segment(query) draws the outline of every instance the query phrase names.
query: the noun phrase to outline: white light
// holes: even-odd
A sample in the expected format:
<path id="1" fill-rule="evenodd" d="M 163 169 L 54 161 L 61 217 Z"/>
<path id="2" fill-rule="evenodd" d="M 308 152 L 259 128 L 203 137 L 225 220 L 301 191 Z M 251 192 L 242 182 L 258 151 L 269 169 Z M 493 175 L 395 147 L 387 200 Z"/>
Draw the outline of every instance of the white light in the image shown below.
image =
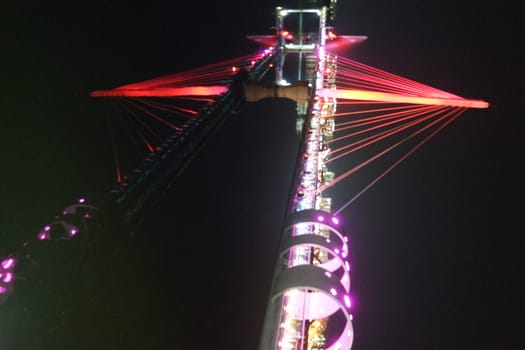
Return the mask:
<path id="1" fill-rule="evenodd" d="M 349 308 L 351 307 L 351 303 L 350 299 L 348 295 L 344 295 L 344 299 L 345 305 Z"/>

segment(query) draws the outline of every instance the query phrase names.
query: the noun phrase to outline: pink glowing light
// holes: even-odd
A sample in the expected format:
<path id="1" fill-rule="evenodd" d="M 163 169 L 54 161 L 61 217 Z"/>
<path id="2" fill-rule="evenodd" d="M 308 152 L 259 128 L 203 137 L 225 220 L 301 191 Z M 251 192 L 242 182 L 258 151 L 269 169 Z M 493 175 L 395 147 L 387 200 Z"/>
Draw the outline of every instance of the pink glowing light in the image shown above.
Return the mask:
<path id="1" fill-rule="evenodd" d="M 327 277 L 331 278 L 331 276 L 332 276 L 330 272 L 326 271 L 324 273 Z"/>
<path id="2" fill-rule="evenodd" d="M 330 291 L 330 293 L 334 296 L 338 295 L 337 294 L 337 292 L 335 288 L 331 288 Z"/>
<path id="3" fill-rule="evenodd" d="M 51 226 L 50 225 L 46 225 L 43 229 L 46 233 L 47 232 L 51 230 Z"/>
<path id="4" fill-rule="evenodd" d="M 323 97 L 330 97 L 340 99 L 345 99 L 367 101 L 377 101 L 393 103 L 408 103 L 426 105 L 436 105 L 453 107 L 472 108 L 480 108 L 482 109 L 490 107 L 488 103 L 482 100 L 472 100 L 461 98 L 445 98 L 425 97 L 385 92 L 353 89 L 324 89 L 318 94 Z"/>
<path id="5" fill-rule="evenodd" d="M 83 203 L 87 200 L 85 198 L 81 198 L 77 201 L 82 204 Z"/>
<path id="6" fill-rule="evenodd" d="M 71 236 L 75 236 L 78 232 L 77 229 L 74 228 L 70 230 L 70 234 Z"/>
<path id="7" fill-rule="evenodd" d="M 228 90 L 227 86 L 190 86 L 186 87 L 180 87 L 176 88 L 164 87 L 154 87 L 146 89 L 127 89 L 99 90 L 89 93 L 91 97 L 166 97 L 189 96 L 210 96 L 219 95 L 226 92 Z"/>
<path id="8" fill-rule="evenodd" d="M 4 277 L 3 280 L 4 283 L 8 283 L 12 282 L 13 279 L 13 275 L 12 274 L 8 272 Z"/>
<path id="9" fill-rule="evenodd" d="M 324 217 L 322 216 L 318 216 L 317 219 L 318 221 L 323 222 L 324 221 Z"/>
<path id="10" fill-rule="evenodd" d="M 331 217 L 333 218 L 331 219 L 333 224 L 338 225 L 339 225 L 339 219 L 335 217 Z"/>
<path id="11" fill-rule="evenodd" d="M 0 294 L 3 294 L 7 292 L 7 289 L 1 286 L 0 287 Z"/>
<path id="12" fill-rule="evenodd" d="M 15 264 L 15 260 L 13 258 L 9 258 L 2 261 L 1 265 L 4 270 L 9 270 L 13 268 Z"/>
<path id="13" fill-rule="evenodd" d="M 49 235 L 45 232 L 40 232 L 37 237 L 38 239 L 42 241 L 48 239 L 49 237 Z"/>

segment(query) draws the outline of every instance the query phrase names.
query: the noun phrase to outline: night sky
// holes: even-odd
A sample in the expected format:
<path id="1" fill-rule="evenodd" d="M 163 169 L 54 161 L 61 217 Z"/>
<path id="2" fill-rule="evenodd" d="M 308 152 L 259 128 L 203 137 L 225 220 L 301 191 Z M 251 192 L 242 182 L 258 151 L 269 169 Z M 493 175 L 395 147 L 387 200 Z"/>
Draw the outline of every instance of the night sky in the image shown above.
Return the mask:
<path id="1" fill-rule="evenodd" d="M 519 205 L 524 201 L 523 177 L 525 119 L 523 78 L 524 41 L 520 11 L 500 1 L 342 1 L 337 10 L 336 31 L 343 34 L 368 35 L 368 40 L 344 54 L 350 58 L 468 98 L 483 99 L 494 104 L 490 110 L 469 110 L 343 212 L 345 223 L 351 235 L 352 287 L 355 335 L 354 350 L 455 349 L 514 349 L 523 347 L 522 297 L 523 258 L 521 237 L 525 230 Z M 256 349 L 273 270 L 297 146 L 293 104 L 284 100 L 245 105 L 241 112 L 232 116 L 134 233 L 111 232 L 87 250 L 90 238 L 39 247 L 15 284 L 16 292 L 0 305 L 0 350 L 101 349 Z M 78 196 L 100 200 L 115 181 L 110 139 L 105 119 L 112 106 L 88 97 L 90 90 L 110 88 L 250 53 L 257 47 L 244 38 L 249 34 L 271 34 L 275 1 L 238 1 L 140 2 L 96 0 L 84 3 L 31 1 L 0 5 L 1 73 L 2 79 L 0 145 L 0 257 L 10 254 Z M 346 182 L 331 191 L 337 208 L 361 188 Z M 375 177 L 365 169 L 355 182 Z"/>

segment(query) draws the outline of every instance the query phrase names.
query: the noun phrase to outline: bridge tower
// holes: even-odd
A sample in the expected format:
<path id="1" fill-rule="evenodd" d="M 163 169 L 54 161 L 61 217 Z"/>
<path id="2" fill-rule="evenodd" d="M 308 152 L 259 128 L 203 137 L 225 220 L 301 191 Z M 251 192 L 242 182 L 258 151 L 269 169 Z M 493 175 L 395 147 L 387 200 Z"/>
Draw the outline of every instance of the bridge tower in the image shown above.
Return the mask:
<path id="1" fill-rule="evenodd" d="M 297 103 L 298 131 L 301 135 L 300 147 L 285 222 L 282 228 L 282 236 L 259 347 L 260 350 L 283 349 L 350 349 L 353 337 L 350 290 L 350 266 L 348 260 L 348 237 L 339 218 L 331 215 L 331 199 L 322 195 L 320 188 L 335 178 L 323 162 L 326 157 L 326 141 L 333 137 L 335 112 L 337 103 L 335 97 L 321 97 L 319 91 L 334 88 L 337 68 L 337 58 L 326 51 L 327 38 L 334 35 L 328 21 L 333 15 L 333 5 L 310 8 L 276 8 L 275 79 L 271 84 L 246 84 L 245 98 L 249 102 L 268 97 L 290 98 Z M 250 36 L 254 40 L 263 42 L 269 38 L 265 36 Z M 350 37 L 357 42 L 366 37 Z"/>

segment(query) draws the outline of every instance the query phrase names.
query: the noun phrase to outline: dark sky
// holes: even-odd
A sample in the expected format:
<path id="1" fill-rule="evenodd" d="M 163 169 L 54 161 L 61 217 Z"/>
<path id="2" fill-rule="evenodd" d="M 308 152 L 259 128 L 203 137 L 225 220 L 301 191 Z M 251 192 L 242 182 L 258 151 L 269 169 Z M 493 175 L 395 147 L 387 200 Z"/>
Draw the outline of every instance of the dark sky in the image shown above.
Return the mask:
<path id="1" fill-rule="evenodd" d="M 337 13 L 336 29 L 339 33 L 368 35 L 369 39 L 346 54 L 351 58 L 465 97 L 488 100 L 495 108 L 467 112 L 346 210 L 343 214 L 352 238 L 355 349 L 516 349 L 523 343 L 521 271 L 523 262 L 520 237 L 525 231 L 519 209 L 524 197 L 521 166 L 524 159 L 524 40 L 519 9 L 493 1 L 342 1 Z M 247 106 L 227 122 L 135 234 L 108 235 L 107 246 L 86 252 L 81 242 L 42 247 L 16 284 L 16 293 L 0 306 L 0 349 L 256 349 L 289 186 L 296 143 L 292 104 L 280 101 Z M 2 77 L 0 147 L 2 163 L 0 180 L 0 256 L 8 255 L 76 197 L 100 198 L 112 184 L 113 174 L 106 114 L 112 112 L 110 106 L 88 97 L 89 90 L 109 88 L 244 54 L 254 49 L 244 35 L 270 33 L 276 1 L 131 2 L 94 0 L 83 4 L 33 1 L 0 6 L 1 72 Z M 351 185 L 334 189 L 334 201 L 340 206 L 356 192 Z"/>

